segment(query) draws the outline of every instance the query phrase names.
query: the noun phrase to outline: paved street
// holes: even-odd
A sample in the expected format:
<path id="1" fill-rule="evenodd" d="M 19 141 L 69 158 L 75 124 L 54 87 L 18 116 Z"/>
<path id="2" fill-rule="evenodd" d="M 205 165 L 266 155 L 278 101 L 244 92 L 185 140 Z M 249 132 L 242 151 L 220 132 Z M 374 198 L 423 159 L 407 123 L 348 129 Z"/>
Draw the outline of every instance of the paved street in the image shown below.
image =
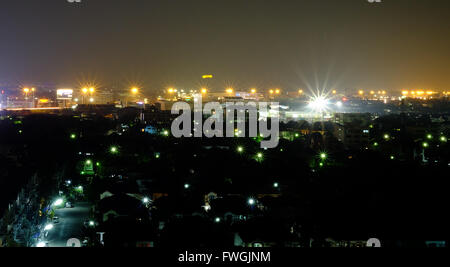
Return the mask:
<path id="1" fill-rule="evenodd" d="M 78 238 L 81 242 L 84 236 L 83 233 L 83 226 L 84 220 L 89 217 L 89 211 L 90 205 L 85 202 L 81 203 L 75 203 L 75 208 L 66 208 L 57 210 L 55 216 L 59 217 L 59 223 L 55 224 L 53 229 L 50 232 L 47 238 L 48 243 L 49 247 L 66 247 L 67 241 L 71 238 Z"/>

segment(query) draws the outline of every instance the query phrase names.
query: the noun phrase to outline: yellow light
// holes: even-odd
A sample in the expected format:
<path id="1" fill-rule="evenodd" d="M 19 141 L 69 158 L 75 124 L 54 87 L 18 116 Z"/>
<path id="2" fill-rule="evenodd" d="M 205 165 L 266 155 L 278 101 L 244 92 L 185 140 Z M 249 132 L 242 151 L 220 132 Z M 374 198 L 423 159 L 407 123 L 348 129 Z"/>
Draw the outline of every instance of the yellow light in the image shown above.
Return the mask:
<path id="1" fill-rule="evenodd" d="M 35 88 L 31 88 L 31 91 L 34 92 L 35 90 Z"/>
<path id="2" fill-rule="evenodd" d="M 373 95 L 376 93 L 374 91 L 370 91 L 370 94 Z"/>
<path id="3" fill-rule="evenodd" d="M 383 90 L 382 93 L 384 95 L 386 95 L 386 91 Z"/>
<path id="4" fill-rule="evenodd" d="M 409 94 L 409 91 L 408 91 L 404 90 L 406 91 L 402 91 L 402 95 L 403 95 L 405 96 Z"/>
<path id="5" fill-rule="evenodd" d="M 85 95 L 88 91 L 88 89 L 87 88 L 83 88 L 82 91 Z"/>
<path id="6" fill-rule="evenodd" d="M 275 93 L 278 94 L 280 94 L 280 89 L 276 89 Z"/>
<path id="7" fill-rule="evenodd" d="M 301 88 L 298 92 L 299 94 L 303 94 L 304 92 Z"/>
<path id="8" fill-rule="evenodd" d="M 361 89 L 358 93 L 360 94 L 358 95 L 363 95 L 364 93 L 363 89 L 362 91 Z"/>
<path id="9" fill-rule="evenodd" d="M 174 89 L 173 88 L 169 88 L 168 91 L 170 93 L 174 93 Z"/>
<path id="10" fill-rule="evenodd" d="M 205 79 L 212 79 L 213 77 L 213 75 L 203 75 L 202 78 Z"/>
<path id="11" fill-rule="evenodd" d="M 274 94 L 274 90 L 270 90 L 269 92 L 270 94 Z"/>
<path id="12" fill-rule="evenodd" d="M 226 91 L 227 93 L 232 94 L 234 90 L 232 88 L 228 88 Z"/>
<path id="13" fill-rule="evenodd" d="M 335 90 L 332 91 L 333 94 L 337 94 L 337 91 Z"/>
<path id="14" fill-rule="evenodd" d="M 95 92 L 95 88 L 91 87 L 92 88 L 89 88 L 90 93 L 91 93 Z"/>
<path id="15" fill-rule="evenodd" d="M 429 95 L 433 95 L 435 93 L 432 91 L 427 91 L 426 94 Z"/>
<path id="16" fill-rule="evenodd" d="M 25 88 L 22 90 L 26 93 L 27 93 L 31 90 L 29 88 Z"/>
<path id="17" fill-rule="evenodd" d="M 49 99 L 39 99 L 39 103 L 48 103 L 49 101 Z"/>
<path id="18" fill-rule="evenodd" d="M 254 94 L 256 93 L 256 89 L 251 89 L 251 93 Z"/>
<path id="19" fill-rule="evenodd" d="M 202 94 L 206 94 L 207 93 L 207 89 L 206 88 L 202 88 L 202 91 L 201 89 Z"/>
<path id="20" fill-rule="evenodd" d="M 418 95 L 422 95 L 426 92 L 422 91 L 417 91 L 416 94 Z"/>
<path id="21" fill-rule="evenodd" d="M 131 90 L 132 94 L 137 94 L 139 91 L 139 89 L 137 88 L 132 88 Z"/>

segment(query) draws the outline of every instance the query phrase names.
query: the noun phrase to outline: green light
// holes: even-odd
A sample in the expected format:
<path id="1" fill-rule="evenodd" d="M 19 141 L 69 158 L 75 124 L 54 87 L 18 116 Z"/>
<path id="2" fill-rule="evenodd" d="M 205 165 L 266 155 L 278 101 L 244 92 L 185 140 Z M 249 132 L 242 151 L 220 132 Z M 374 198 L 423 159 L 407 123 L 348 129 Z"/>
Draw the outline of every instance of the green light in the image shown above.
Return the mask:
<path id="1" fill-rule="evenodd" d="M 441 136 L 440 139 L 441 142 L 447 142 L 447 140 L 448 140 L 446 136 Z"/>
<path id="2" fill-rule="evenodd" d="M 114 146 L 110 148 L 110 152 L 113 154 L 117 154 L 118 152 L 118 148 Z"/>
<path id="3" fill-rule="evenodd" d="M 375 147 L 379 146 L 379 145 L 376 141 L 374 144 Z"/>
<path id="4" fill-rule="evenodd" d="M 429 144 L 426 142 L 425 142 L 421 145 L 425 148 L 429 147 Z"/>
<path id="5" fill-rule="evenodd" d="M 323 164 L 325 163 L 321 162 L 319 164 L 320 167 L 323 167 L 325 165 Z"/>
<path id="6" fill-rule="evenodd" d="M 430 134 L 428 134 L 427 137 L 427 139 L 431 139 L 429 140 L 433 139 L 433 136 Z"/>
<path id="7" fill-rule="evenodd" d="M 322 160 L 328 159 L 327 158 L 327 154 L 325 152 L 321 152 L 323 153 L 319 153 L 321 154 L 319 155 Z"/>
<path id="8" fill-rule="evenodd" d="M 297 137 L 301 136 L 297 133 L 295 135 L 295 137 L 299 138 Z"/>
<path id="9" fill-rule="evenodd" d="M 167 130 L 163 130 L 162 134 L 165 136 L 169 136 L 169 131 Z"/>
<path id="10" fill-rule="evenodd" d="M 158 153 L 155 153 L 155 158 L 158 159 L 160 158 L 160 153 L 156 152 Z"/>
<path id="11" fill-rule="evenodd" d="M 390 155 L 390 159 L 393 160 L 395 159 L 395 156 L 392 155 L 391 157 Z"/>
<path id="12" fill-rule="evenodd" d="M 101 165 L 98 161 L 96 164 L 97 168 L 98 167 Z"/>
<path id="13" fill-rule="evenodd" d="M 92 161 L 90 160 L 86 160 L 86 165 L 91 165 L 92 163 Z"/>
<path id="14" fill-rule="evenodd" d="M 70 137 L 72 139 L 76 139 L 76 134 L 71 134 Z"/>
<path id="15" fill-rule="evenodd" d="M 388 140 L 389 138 L 390 140 L 390 135 L 389 134 L 385 134 L 384 137 L 384 139 Z"/>
<path id="16" fill-rule="evenodd" d="M 241 146 L 240 145 L 237 149 L 237 152 L 242 153 L 244 152 L 244 148 Z"/>

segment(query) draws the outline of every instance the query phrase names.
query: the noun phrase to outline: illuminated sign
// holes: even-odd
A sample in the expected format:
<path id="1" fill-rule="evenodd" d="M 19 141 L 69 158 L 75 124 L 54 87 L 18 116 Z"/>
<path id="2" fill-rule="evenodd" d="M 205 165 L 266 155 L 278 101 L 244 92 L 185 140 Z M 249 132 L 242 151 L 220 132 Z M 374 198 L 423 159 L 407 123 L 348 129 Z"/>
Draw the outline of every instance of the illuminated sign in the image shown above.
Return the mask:
<path id="1" fill-rule="evenodd" d="M 71 89 L 58 89 L 57 92 L 57 99 L 60 100 L 72 100 L 73 94 L 73 90 Z"/>

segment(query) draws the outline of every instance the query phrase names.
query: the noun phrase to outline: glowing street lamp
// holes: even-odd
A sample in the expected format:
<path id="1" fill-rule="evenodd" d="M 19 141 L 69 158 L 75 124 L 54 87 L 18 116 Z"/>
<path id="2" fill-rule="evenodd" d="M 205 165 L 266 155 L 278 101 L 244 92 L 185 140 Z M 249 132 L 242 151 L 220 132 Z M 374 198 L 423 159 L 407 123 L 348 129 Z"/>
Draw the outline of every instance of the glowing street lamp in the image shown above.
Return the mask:
<path id="1" fill-rule="evenodd" d="M 251 88 L 251 93 L 254 94 L 258 91 L 257 90 L 253 88 L 252 90 Z"/>
<path id="2" fill-rule="evenodd" d="M 256 203 L 255 199 L 251 198 L 248 199 L 248 203 L 251 207 L 252 206 Z"/>
<path id="3" fill-rule="evenodd" d="M 131 92 L 133 95 L 137 95 L 139 93 L 139 89 L 135 87 L 131 89 Z"/>
<path id="4" fill-rule="evenodd" d="M 203 94 L 207 94 L 207 89 L 206 88 L 202 88 L 201 93 Z"/>
<path id="5" fill-rule="evenodd" d="M 240 145 L 237 149 L 237 152 L 242 153 L 244 152 L 244 148 L 241 146 Z"/>
<path id="6" fill-rule="evenodd" d="M 185 189 L 189 189 L 190 188 L 190 184 L 185 184 L 184 187 Z"/>
<path id="7" fill-rule="evenodd" d="M 228 94 L 232 94 L 234 92 L 233 88 L 227 88 L 226 91 Z"/>
<path id="8" fill-rule="evenodd" d="M 388 134 L 384 134 L 383 138 L 386 140 L 389 140 L 390 139 L 390 135 Z"/>
<path id="9" fill-rule="evenodd" d="M 432 138 L 433 140 L 433 135 L 429 134 L 427 135 L 427 139 L 431 140 Z"/>
<path id="10" fill-rule="evenodd" d="M 60 198 L 56 200 L 53 204 L 53 206 L 57 207 L 62 205 L 63 203 L 64 202 L 62 198 Z"/>
<path id="11" fill-rule="evenodd" d="M 45 231 L 49 231 L 53 229 L 54 227 L 54 225 L 52 224 L 47 224 L 44 228 Z"/>
<path id="12" fill-rule="evenodd" d="M 216 217 L 215 220 L 216 223 L 220 223 L 221 222 L 221 218 L 220 217 Z"/>
<path id="13" fill-rule="evenodd" d="M 150 202 L 150 199 L 148 197 L 144 197 L 142 201 L 145 205 L 146 204 Z"/>
<path id="14" fill-rule="evenodd" d="M 429 147 L 429 143 L 425 142 L 424 141 L 422 145 L 424 148 L 428 148 Z"/>
<path id="15" fill-rule="evenodd" d="M 117 154 L 118 152 L 118 148 L 116 146 L 112 146 L 110 149 L 110 152 L 113 154 Z"/>
<path id="16" fill-rule="evenodd" d="M 447 140 L 448 140 L 446 136 L 441 136 L 440 139 L 441 142 L 447 142 Z"/>
<path id="17" fill-rule="evenodd" d="M 327 154 L 323 152 L 324 153 L 320 153 L 320 158 L 323 160 L 327 159 Z"/>
<path id="18" fill-rule="evenodd" d="M 274 188 L 278 188 L 279 187 L 279 183 L 275 182 L 273 185 Z"/>
<path id="19" fill-rule="evenodd" d="M 70 137 L 72 139 L 76 139 L 76 134 L 71 134 Z"/>

